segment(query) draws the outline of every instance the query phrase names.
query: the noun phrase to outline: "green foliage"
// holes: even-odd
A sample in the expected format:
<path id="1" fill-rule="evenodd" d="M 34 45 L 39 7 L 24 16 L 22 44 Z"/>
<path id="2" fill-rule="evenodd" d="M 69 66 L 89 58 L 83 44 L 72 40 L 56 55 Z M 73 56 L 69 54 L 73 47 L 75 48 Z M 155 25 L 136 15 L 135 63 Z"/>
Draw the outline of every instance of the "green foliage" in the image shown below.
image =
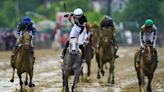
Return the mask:
<path id="1" fill-rule="evenodd" d="M 66 7 L 68 11 L 72 11 L 77 8 L 79 7 L 83 9 L 83 11 L 87 12 L 93 10 L 92 7 L 92 2 L 91 1 L 93 0 L 64 0 L 66 5 Z"/>
<path id="2" fill-rule="evenodd" d="M 101 22 L 103 15 L 104 17 L 103 13 L 97 12 L 89 12 L 87 13 L 86 14 L 87 18 L 89 23 L 93 23 L 96 22 L 100 23 L 100 20 Z"/>
<path id="3" fill-rule="evenodd" d="M 0 22 L 0 26 L 5 26 L 14 27 L 16 22 L 16 18 L 15 7 L 13 4 L 13 0 L 6 0 L 5 2 L 1 2 L 3 3 L 1 7 L 3 8 L 0 8 L 0 17 L 1 21 Z"/>
<path id="4" fill-rule="evenodd" d="M 24 17 L 24 13 L 27 11 L 36 11 L 34 10 L 40 6 L 40 5 L 44 3 L 45 0 L 18 0 L 19 2 L 20 15 L 23 15 Z M 13 0 L 15 1 L 17 0 Z"/>
<path id="5" fill-rule="evenodd" d="M 160 20 L 163 20 L 164 19 L 161 11 L 161 7 L 160 2 L 162 1 L 156 0 L 150 0 L 152 1 L 148 0 L 129 0 L 129 3 L 128 3 L 126 8 L 121 17 L 122 21 L 124 21 L 137 22 L 140 26 L 144 24 L 144 21 L 148 18 L 149 18 L 153 19 L 158 28 L 162 29 L 164 28 L 163 26 L 164 22 Z"/>
<path id="6" fill-rule="evenodd" d="M 48 16 L 48 18 L 54 20 L 55 18 L 56 13 L 60 11 L 61 11 L 65 12 L 64 7 L 64 2 L 65 4 L 67 13 L 68 12 L 73 12 L 74 10 L 74 9 L 78 8 L 78 7 L 83 9 L 84 13 L 86 13 L 93 10 L 92 6 L 92 2 L 91 1 L 93 0 L 63 0 L 59 1 L 58 2 L 56 1 L 52 1 L 51 4 L 51 9 L 47 11 L 45 7 L 43 6 L 45 5 L 40 5 L 37 10 L 38 12 L 46 16 Z"/>

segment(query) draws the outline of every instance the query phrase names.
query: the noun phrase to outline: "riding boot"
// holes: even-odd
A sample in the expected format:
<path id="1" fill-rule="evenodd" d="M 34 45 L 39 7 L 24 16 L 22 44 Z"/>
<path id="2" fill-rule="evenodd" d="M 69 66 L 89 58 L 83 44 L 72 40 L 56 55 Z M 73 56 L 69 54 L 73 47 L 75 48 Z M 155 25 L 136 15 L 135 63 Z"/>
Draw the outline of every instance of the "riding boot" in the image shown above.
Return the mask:
<path id="1" fill-rule="evenodd" d="M 66 53 L 67 49 L 69 45 L 69 41 L 67 41 L 62 52 L 62 55 L 60 56 L 61 60 L 62 58 L 63 60 Z"/>
<path id="2" fill-rule="evenodd" d="M 31 54 L 33 58 L 33 65 L 35 63 L 35 59 L 34 52 L 34 47 L 31 47 Z"/>
<path id="3" fill-rule="evenodd" d="M 157 51 L 158 50 L 154 49 L 154 54 L 156 58 L 156 62 L 158 63 L 159 62 L 158 59 Z"/>
<path id="4" fill-rule="evenodd" d="M 13 49 L 13 51 L 11 57 L 11 61 L 14 60 L 14 59 L 15 58 L 18 48 L 17 44 Z"/>
<path id="5" fill-rule="evenodd" d="M 118 48 L 118 44 L 117 46 L 116 42 L 114 38 L 113 38 L 112 42 L 113 41 L 114 53 L 115 58 L 118 58 L 120 56 L 116 55 Z"/>

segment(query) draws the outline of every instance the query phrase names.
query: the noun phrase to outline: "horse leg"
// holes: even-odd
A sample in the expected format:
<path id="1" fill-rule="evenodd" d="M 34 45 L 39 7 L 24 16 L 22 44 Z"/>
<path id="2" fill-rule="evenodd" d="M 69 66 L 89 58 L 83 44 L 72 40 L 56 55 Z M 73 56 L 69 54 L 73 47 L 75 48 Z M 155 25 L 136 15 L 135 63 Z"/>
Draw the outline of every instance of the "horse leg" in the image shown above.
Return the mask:
<path id="1" fill-rule="evenodd" d="M 140 92 L 141 92 L 141 82 L 140 73 L 137 69 L 136 71 L 137 73 L 138 83 Z"/>
<path id="2" fill-rule="evenodd" d="M 87 81 L 91 80 L 90 79 L 90 72 L 91 60 L 90 60 L 87 65 L 88 65 L 88 70 L 87 77 Z"/>
<path id="3" fill-rule="evenodd" d="M 153 80 L 153 75 L 149 75 L 148 77 L 148 81 L 147 92 L 152 92 L 151 86 L 152 78 Z"/>
<path id="4" fill-rule="evenodd" d="M 28 84 L 28 73 L 26 73 L 26 78 L 25 83 L 26 87 Z"/>
<path id="5" fill-rule="evenodd" d="M 72 92 L 75 92 L 73 91 L 78 92 L 78 84 L 80 73 L 81 70 L 80 69 L 76 69 L 74 72 L 74 80 L 72 88 Z"/>
<path id="6" fill-rule="evenodd" d="M 64 86 L 63 84 L 65 91 L 65 92 L 69 92 L 68 82 L 68 78 L 69 74 L 68 76 L 68 71 L 66 72 L 67 71 L 63 71 L 64 76 L 63 74 L 64 83 L 63 81 Z"/>
<path id="7" fill-rule="evenodd" d="M 10 82 L 14 82 L 14 80 L 15 68 L 13 68 L 12 78 L 11 78 Z"/>
<path id="8" fill-rule="evenodd" d="M 29 87 L 34 87 L 35 85 L 35 83 L 34 85 L 32 81 L 33 77 L 33 69 L 29 74 L 30 78 L 29 83 Z"/>
<path id="9" fill-rule="evenodd" d="M 102 76 L 106 75 L 105 74 L 104 70 L 103 69 L 104 63 L 100 62 L 100 67 Z"/>
<path id="10" fill-rule="evenodd" d="M 20 73 L 18 74 L 20 82 L 20 84 L 19 82 L 21 89 L 22 90 L 23 90 L 23 86 L 22 77 Z"/>
<path id="11" fill-rule="evenodd" d="M 145 92 L 145 88 L 144 85 L 145 87 L 145 82 L 144 78 L 145 74 L 144 75 L 143 69 L 140 69 L 140 74 L 141 86 L 140 90 L 141 89 L 140 91 L 142 92 Z"/>
<path id="12" fill-rule="evenodd" d="M 64 92 L 64 86 L 65 88 L 64 79 L 64 70 L 62 68 L 62 73 L 63 85 L 62 92 Z"/>
<path id="13" fill-rule="evenodd" d="M 100 79 L 101 78 L 100 73 L 100 69 L 98 69 L 97 74 L 97 79 Z"/>
<path id="14" fill-rule="evenodd" d="M 112 62 L 110 62 L 109 74 L 108 79 L 108 83 L 114 84 L 114 63 Z M 112 76 L 112 80 L 111 82 L 111 78 Z"/>
<path id="15" fill-rule="evenodd" d="M 97 60 L 98 71 L 97 72 L 97 79 L 98 79 L 102 78 L 100 76 L 100 62 L 101 61 Z"/>
<path id="16" fill-rule="evenodd" d="M 91 61 L 89 61 L 87 65 L 88 65 L 88 73 L 87 74 L 89 78 L 90 75 L 90 69 Z"/>
<path id="17" fill-rule="evenodd" d="M 111 83 L 114 84 L 115 84 L 114 75 L 114 69 L 115 67 L 113 62 L 113 65 L 111 66 L 113 66 L 111 71 L 112 73 L 112 79 Z"/>

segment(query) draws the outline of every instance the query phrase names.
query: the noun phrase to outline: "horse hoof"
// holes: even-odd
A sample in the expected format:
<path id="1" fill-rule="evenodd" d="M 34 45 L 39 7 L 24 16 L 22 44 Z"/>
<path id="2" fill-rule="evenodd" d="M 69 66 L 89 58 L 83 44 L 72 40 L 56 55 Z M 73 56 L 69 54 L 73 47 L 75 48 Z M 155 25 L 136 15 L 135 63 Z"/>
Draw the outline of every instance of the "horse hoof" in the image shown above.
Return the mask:
<path id="1" fill-rule="evenodd" d="M 78 88 L 74 88 L 73 90 L 72 88 L 72 92 L 78 92 Z"/>
<path id="2" fill-rule="evenodd" d="M 147 92 L 152 92 L 152 89 L 151 88 L 147 88 Z"/>
<path id="3" fill-rule="evenodd" d="M 105 72 L 104 71 L 101 72 L 102 74 L 103 77 L 105 74 Z"/>
<path id="4" fill-rule="evenodd" d="M 100 79 L 100 76 L 97 76 L 97 79 Z"/>
<path id="5" fill-rule="evenodd" d="M 35 86 L 35 84 L 29 84 L 29 86 L 30 88 Z"/>
<path id="6" fill-rule="evenodd" d="M 112 79 L 111 84 L 115 84 L 115 81 L 113 80 Z"/>
<path id="7" fill-rule="evenodd" d="M 13 78 L 12 80 L 11 78 L 10 82 L 14 82 Z"/>
<path id="8" fill-rule="evenodd" d="M 90 77 L 87 77 L 87 81 L 91 80 L 90 79 Z"/>
<path id="9" fill-rule="evenodd" d="M 28 84 L 28 82 L 26 80 L 25 83 L 26 87 Z"/>

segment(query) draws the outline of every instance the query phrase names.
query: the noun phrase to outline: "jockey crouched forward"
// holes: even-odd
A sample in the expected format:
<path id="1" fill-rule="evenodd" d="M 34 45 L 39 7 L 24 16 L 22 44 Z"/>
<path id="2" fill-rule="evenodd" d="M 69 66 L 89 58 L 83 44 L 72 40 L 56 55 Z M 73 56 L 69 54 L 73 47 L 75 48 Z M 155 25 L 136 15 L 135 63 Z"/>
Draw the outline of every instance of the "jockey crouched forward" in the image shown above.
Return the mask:
<path id="1" fill-rule="evenodd" d="M 16 61 L 14 60 L 17 53 L 19 49 L 19 48 L 22 44 L 21 45 L 22 41 L 22 30 L 28 30 L 30 33 L 32 37 L 30 46 L 31 50 L 31 53 L 34 59 L 35 62 L 34 52 L 33 41 L 33 40 L 36 34 L 36 31 L 34 26 L 32 22 L 31 23 L 31 19 L 27 16 L 25 16 L 22 21 L 22 23 L 21 21 L 17 27 L 16 36 L 17 40 L 15 45 L 13 49 L 13 54 L 11 56 L 11 61 Z"/>
<path id="2" fill-rule="evenodd" d="M 120 56 L 116 55 L 118 49 L 118 46 L 115 39 L 115 32 L 116 32 L 115 26 L 114 26 L 113 20 L 111 16 L 110 17 L 105 15 L 102 20 L 100 24 L 100 32 L 103 31 L 103 29 L 104 27 L 111 27 L 111 30 L 112 32 L 111 32 L 112 41 L 111 41 L 114 48 L 115 50 L 114 54 L 115 54 L 115 58 L 118 58 Z M 101 36 L 100 36 L 101 37 Z M 101 38 L 100 39 L 101 39 Z M 101 43 L 100 44 L 101 44 Z"/>
<path id="3" fill-rule="evenodd" d="M 60 56 L 62 60 L 62 64 L 63 62 L 63 60 L 66 53 L 67 49 L 69 45 L 69 39 L 74 37 L 78 38 L 78 43 L 83 43 L 83 39 L 84 40 L 82 37 L 86 36 L 83 34 L 87 33 L 85 32 L 86 30 L 86 26 L 87 20 L 83 13 L 82 9 L 78 8 L 76 9 L 75 9 L 73 13 L 74 23 L 72 28 L 70 34 L 68 41 L 66 43 L 62 52 L 62 55 Z M 79 48 L 81 49 L 82 53 L 82 62 L 85 61 L 84 58 L 83 51 L 84 49 L 83 44 L 79 44 Z M 81 36 L 81 37 L 78 36 L 82 35 Z M 82 42 L 79 42 L 80 41 Z"/>
<path id="4" fill-rule="evenodd" d="M 145 22 L 145 24 L 141 27 L 140 32 L 140 49 L 138 53 L 139 53 L 138 57 L 139 56 L 137 59 L 138 64 L 139 63 L 141 54 L 143 49 L 145 48 L 146 42 L 147 41 L 151 41 L 152 45 L 153 43 L 153 48 L 154 54 L 156 58 L 156 62 L 158 63 L 158 57 L 156 47 L 157 33 L 157 29 L 154 23 L 153 24 L 153 20 L 149 19 L 148 18 Z"/>

